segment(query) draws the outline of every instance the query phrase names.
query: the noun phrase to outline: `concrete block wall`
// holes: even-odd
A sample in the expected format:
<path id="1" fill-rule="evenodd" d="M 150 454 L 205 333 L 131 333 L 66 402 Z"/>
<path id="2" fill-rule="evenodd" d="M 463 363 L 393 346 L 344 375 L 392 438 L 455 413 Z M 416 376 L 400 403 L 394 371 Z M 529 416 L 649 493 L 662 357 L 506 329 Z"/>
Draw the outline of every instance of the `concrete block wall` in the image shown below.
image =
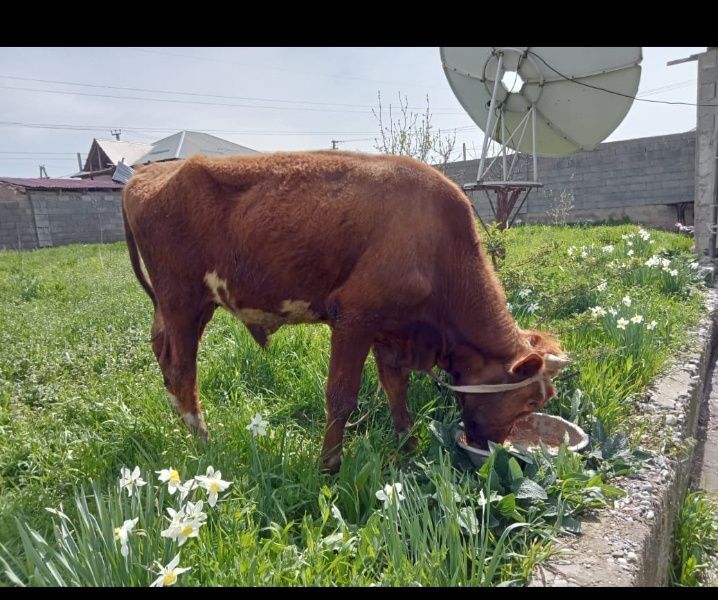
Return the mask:
<path id="1" fill-rule="evenodd" d="M 605 143 L 593 150 L 559 158 L 538 157 L 539 180 L 545 185 L 541 188 L 532 190 L 518 217 L 525 221 L 550 221 L 549 213 L 564 190 L 573 193 L 574 208 L 569 215 L 569 222 L 581 219 L 603 220 L 628 218 L 646 225 L 673 229 L 678 216 L 673 204 L 694 201 L 696 132 L 685 133 Z M 446 176 L 461 184 L 475 182 L 478 169 L 478 160 L 448 164 Z M 484 192 L 473 192 L 472 196 L 482 218 L 492 219 L 492 213 Z M 694 224 L 691 206 L 686 212 L 686 224 Z M 526 179 L 526 160 L 517 179 Z"/>
<path id="2" fill-rule="evenodd" d="M 23 189 L 0 185 L 0 249 L 25 249 L 36 248 L 38 244 L 32 209 L 29 198 Z"/>
<path id="3" fill-rule="evenodd" d="M 124 230 L 121 209 L 121 190 L 27 190 L 23 193 L 15 192 L 16 196 L 24 198 L 21 211 L 10 209 L 13 203 L 9 201 L 3 202 L 3 198 L 12 194 L 13 187 L 0 185 L 0 248 L 14 249 L 18 247 L 16 230 L 21 229 L 23 233 L 21 249 L 66 245 L 76 243 L 94 243 L 119 241 L 124 239 Z"/>

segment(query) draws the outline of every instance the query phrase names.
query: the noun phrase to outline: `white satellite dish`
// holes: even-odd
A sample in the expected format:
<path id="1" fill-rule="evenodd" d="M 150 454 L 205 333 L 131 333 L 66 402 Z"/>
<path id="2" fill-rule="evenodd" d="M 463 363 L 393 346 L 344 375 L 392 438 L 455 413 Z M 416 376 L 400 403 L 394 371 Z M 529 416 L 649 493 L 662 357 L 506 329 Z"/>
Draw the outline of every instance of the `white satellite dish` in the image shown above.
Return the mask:
<path id="1" fill-rule="evenodd" d="M 622 48 L 548 47 L 443 47 L 440 51 L 443 68 L 453 92 L 469 115 L 485 134 L 477 181 L 466 189 L 496 190 L 503 212 L 510 212 L 518 199 L 517 190 L 526 191 L 522 204 L 532 187 L 539 187 L 536 156 L 560 156 L 593 149 L 616 129 L 628 112 L 638 89 L 641 71 L 642 52 L 640 47 Z M 515 179 L 514 168 L 519 153 L 533 156 L 533 178 L 526 175 L 522 181 Z M 488 179 L 491 168 L 500 155 L 503 159 L 503 174 L 501 178 Z M 492 139 L 502 146 L 485 169 L 489 143 Z M 510 161 L 507 147 L 514 151 Z"/>
<path id="2" fill-rule="evenodd" d="M 541 47 L 529 48 L 487 48 L 452 47 L 440 49 L 443 67 L 452 90 L 471 118 L 483 129 L 486 125 L 500 59 L 502 67 L 494 103 L 503 113 L 508 131 L 514 129 L 533 105 L 536 109 L 536 154 L 548 156 L 558 156 L 594 148 L 616 129 L 628 112 L 638 89 L 641 71 L 642 52 L 640 47 L 624 48 Z M 512 93 L 500 81 L 506 72 L 518 74 L 524 85 Z M 532 141 L 525 137 L 521 144 L 515 139 L 506 144 L 511 148 L 523 152 L 533 153 Z"/>

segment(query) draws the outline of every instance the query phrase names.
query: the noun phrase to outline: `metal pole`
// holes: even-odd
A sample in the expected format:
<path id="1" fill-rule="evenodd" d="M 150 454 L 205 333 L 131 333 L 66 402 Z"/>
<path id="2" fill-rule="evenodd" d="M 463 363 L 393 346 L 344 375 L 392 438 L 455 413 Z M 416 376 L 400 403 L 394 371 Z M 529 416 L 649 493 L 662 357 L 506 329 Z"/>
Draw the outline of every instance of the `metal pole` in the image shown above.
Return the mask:
<path id="1" fill-rule="evenodd" d="M 533 173 L 534 177 L 533 181 L 536 182 L 538 181 L 537 168 L 536 140 L 536 121 L 535 114 L 536 112 L 534 104 L 531 108 L 532 116 L 532 135 L 533 139 L 532 141 L 533 163 Z"/>
<path id="2" fill-rule="evenodd" d="M 500 81 L 503 74 L 503 54 L 499 53 L 495 80 L 491 98 L 485 131 L 481 158 L 479 168 L 479 172 L 477 177 L 477 181 L 482 180 L 484 175 L 483 169 L 487 150 L 492 130 L 492 121 L 496 104 L 496 97 Z"/>
<path id="3" fill-rule="evenodd" d="M 502 110 L 501 117 L 501 138 L 503 147 L 502 151 L 503 175 L 502 180 L 505 181 L 507 180 L 507 164 L 506 155 L 507 147 L 505 135 L 505 116 Z"/>

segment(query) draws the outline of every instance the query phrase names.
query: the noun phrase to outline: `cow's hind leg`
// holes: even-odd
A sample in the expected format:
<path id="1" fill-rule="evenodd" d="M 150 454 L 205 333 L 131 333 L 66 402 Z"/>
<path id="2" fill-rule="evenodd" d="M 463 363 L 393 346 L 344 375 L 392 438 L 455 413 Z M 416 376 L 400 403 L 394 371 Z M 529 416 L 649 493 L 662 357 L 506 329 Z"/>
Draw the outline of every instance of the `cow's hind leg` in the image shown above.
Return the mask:
<path id="1" fill-rule="evenodd" d="M 200 339 L 206 325 L 214 311 L 214 305 L 207 305 L 197 310 L 157 310 L 152 330 L 154 350 L 163 373 L 165 385 L 175 410 L 180 415 L 191 432 L 202 441 L 206 442 L 208 438 L 207 428 L 201 410 L 198 393 L 196 359 Z"/>

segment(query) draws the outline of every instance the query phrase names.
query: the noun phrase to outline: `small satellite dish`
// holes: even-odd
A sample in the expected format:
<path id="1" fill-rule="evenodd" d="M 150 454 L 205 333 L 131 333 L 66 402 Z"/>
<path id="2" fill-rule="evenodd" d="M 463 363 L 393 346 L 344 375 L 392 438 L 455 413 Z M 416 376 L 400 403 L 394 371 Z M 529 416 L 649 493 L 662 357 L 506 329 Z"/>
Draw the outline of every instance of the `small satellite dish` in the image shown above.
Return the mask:
<path id="1" fill-rule="evenodd" d="M 516 151 L 547 156 L 560 156 L 594 148 L 616 129 L 628 112 L 638 89 L 641 71 L 642 51 L 640 47 L 619 48 L 601 47 L 525 47 L 521 48 L 487 47 L 443 47 L 440 52 L 443 67 L 453 92 L 474 122 L 490 137 Z M 518 129 L 533 106 L 535 113 L 534 140 L 529 136 L 509 136 Z M 503 115 L 501 128 L 496 127 L 499 119 L 493 119 L 494 130 L 489 113 L 492 106 L 495 112 Z"/>

